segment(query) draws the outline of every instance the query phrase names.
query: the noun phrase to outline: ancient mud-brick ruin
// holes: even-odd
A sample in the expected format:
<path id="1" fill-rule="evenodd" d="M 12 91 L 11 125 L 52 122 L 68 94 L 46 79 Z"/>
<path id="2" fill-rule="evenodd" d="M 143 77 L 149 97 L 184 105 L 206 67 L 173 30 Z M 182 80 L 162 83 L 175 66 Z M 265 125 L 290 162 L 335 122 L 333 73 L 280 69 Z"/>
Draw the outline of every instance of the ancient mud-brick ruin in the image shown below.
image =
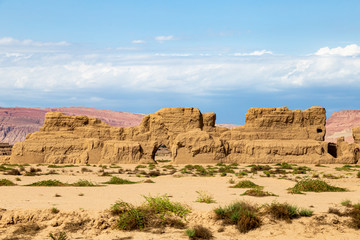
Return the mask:
<path id="1" fill-rule="evenodd" d="M 88 164 L 137 163 L 152 162 L 159 146 L 164 145 L 171 150 L 173 163 L 211 163 L 226 162 L 249 163 L 269 163 L 282 162 L 305 163 L 357 163 L 359 158 L 360 136 L 360 128 L 353 129 L 355 143 L 349 144 L 339 139 L 337 144 L 324 143 L 326 117 L 324 107 L 315 107 L 302 111 L 298 110 L 292 111 L 285 107 L 277 108 L 251 108 L 246 115 L 246 125 L 231 130 L 226 128 L 215 126 L 216 113 L 201 113 L 197 108 L 178 108 L 162 109 L 143 118 L 140 127 L 113 127 L 93 117 L 81 116 L 68 116 L 61 113 L 51 112 L 46 114 L 44 124 L 40 131 L 28 135 L 25 141 L 14 145 L 11 157 L 11 163 L 71 163 Z"/>
<path id="2" fill-rule="evenodd" d="M 0 143 L 0 156 L 6 156 L 11 155 L 12 145 L 11 145 L 8 143 Z"/>

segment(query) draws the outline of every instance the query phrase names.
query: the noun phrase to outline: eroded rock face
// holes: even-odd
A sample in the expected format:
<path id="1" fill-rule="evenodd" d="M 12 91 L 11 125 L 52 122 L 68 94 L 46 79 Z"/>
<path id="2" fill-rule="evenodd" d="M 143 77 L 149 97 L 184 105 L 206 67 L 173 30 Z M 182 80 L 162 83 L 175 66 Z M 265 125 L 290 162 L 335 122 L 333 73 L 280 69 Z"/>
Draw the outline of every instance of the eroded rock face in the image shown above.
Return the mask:
<path id="1" fill-rule="evenodd" d="M 294 162 L 309 163 L 333 163 L 341 161 L 341 158 L 336 158 L 328 153 L 328 143 L 324 142 L 325 130 L 325 109 L 321 107 L 313 107 L 304 111 L 297 110 L 293 111 L 285 107 L 279 108 L 251 108 L 246 115 L 246 125 L 237 128 L 231 129 L 215 126 L 216 113 L 201 113 L 197 108 L 178 108 L 166 108 L 145 116 L 139 127 L 113 127 L 93 117 L 81 116 L 68 116 L 61 113 L 51 112 L 46 114 L 44 124 L 40 131 L 28 135 L 25 141 L 14 145 L 11 157 L 11 162 L 16 163 L 103 163 L 140 163 L 153 161 L 155 153 L 159 146 L 164 145 L 171 150 L 173 163 L 207 163 L 228 162 L 251 163 Z"/>

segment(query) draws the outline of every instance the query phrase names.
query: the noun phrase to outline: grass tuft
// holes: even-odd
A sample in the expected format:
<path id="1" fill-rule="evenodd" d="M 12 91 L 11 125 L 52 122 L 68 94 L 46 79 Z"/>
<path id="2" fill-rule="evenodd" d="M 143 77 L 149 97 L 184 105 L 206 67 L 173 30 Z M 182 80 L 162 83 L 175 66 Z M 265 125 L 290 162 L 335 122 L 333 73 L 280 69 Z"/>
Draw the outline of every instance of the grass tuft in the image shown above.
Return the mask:
<path id="1" fill-rule="evenodd" d="M 7 179 L 0 179 L 0 186 L 12 186 L 17 185 L 11 181 Z"/>
<path id="2" fill-rule="evenodd" d="M 304 179 L 300 181 L 292 188 L 288 189 L 290 193 L 296 194 L 300 194 L 303 192 L 344 192 L 348 191 L 347 189 L 338 187 L 332 186 L 326 183 L 325 181 L 316 179 Z"/>
<path id="3" fill-rule="evenodd" d="M 231 187 L 233 188 L 257 188 L 262 187 L 258 185 L 249 180 L 243 180 L 239 182 L 235 185 Z"/>
<path id="4" fill-rule="evenodd" d="M 199 196 L 198 197 L 196 201 L 197 202 L 210 204 L 211 203 L 216 203 L 216 202 L 213 197 L 214 196 L 204 193 L 206 192 L 200 191 L 196 191 L 196 194 L 197 192 Z"/>
<path id="5" fill-rule="evenodd" d="M 200 225 L 197 225 L 192 228 L 186 230 L 185 232 L 187 236 L 191 239 L 211 239 L 213 238 L 213 234 L 212 233 L 209 229 L 204 227 Z"/>
<path id="6" fill-rule="evenodd" d="M 276 196 L 279 196 L 275 194 L 270 192 L 264 191 L 263 190 L 258 188 L 255 188 L 253 189 L 246 190 L 243 194 L 240 195 L 245 195 L 257 197 Z"/>
<path id="7" fill-rule="evenodd" d="M 223 219 L 225 224 L 231 224 L 236 225 L 238 229 L 241 233 L 245 233 L 257 228 L 261 225 L 261 220 L 259 216 L 258 209 L 257 207 L 242 201 L 238 201 L 224 207 L 219 207 L 214 210 L 216 215 L 218 219 Z"/>
<path id="8" fill-rule="evenodd" d="M 36 182 L 33 183 L 26 186 L 69 186 L 69 184 L 60 182 L 61 181 L 55 180 L 45 180 Z"/>
<path id="9" fill-rule="evenodd" d="M 291 205 L 287 203 L 272 203 L 271 205 L 267 206 L 266 211 L 269 215 L 275 219 L 280 220 L 284 220 L 288 222 L 291 222 L 291 220 L 297 218 L 301 216 L 305 216 L 307 217 L 312 215 L 314 211 L 307 209 L 298 209 L 298 207 Z"/>
<path id="10" fill-rule="evenodd" d="M 119 184 L 117 185 L 124 184 L 134 184 L 137 182 L 132 182 L 132 181 L 116 177 L 112 177 L 108 182 L 104 182 L 104 184 Z"/>
<path id="11" fill-rule="evenodd" d="M 122 230 L 143 230 L 149 227 L 161 227 L 170 226 L 182 228 L 186 225 L 181 221 L 181 218 L 185 218 L 188 213 L 190 213 L 189 209 L 179 203 L 171 202 L 166 195 L 159 197 L 144 196 L 146 202 L 142 205 L 138 207 L 135 207 L 125 202 L 121 201 L 116 202 L 111 208 L 111 212 L 114 214 L 119 215 L 119 219 L 116 224 L 116 227 Z"/>
<path id="12" fill-rule="evenodd" d="M 72 186 L 85 187 L 90 187 L 99 186 L 94 184 L 90 181 L 86 180 L 83 179 L 81 179 L 79 180 L 71 185 L 74 185 Z"/>

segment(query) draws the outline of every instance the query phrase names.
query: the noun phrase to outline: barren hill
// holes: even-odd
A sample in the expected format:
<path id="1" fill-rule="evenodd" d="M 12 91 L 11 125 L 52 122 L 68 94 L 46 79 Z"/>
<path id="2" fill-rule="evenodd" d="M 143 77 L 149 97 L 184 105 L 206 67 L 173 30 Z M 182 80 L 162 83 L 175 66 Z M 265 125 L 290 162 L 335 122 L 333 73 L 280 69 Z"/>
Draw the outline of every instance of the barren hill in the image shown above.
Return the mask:
<path id="1" fill-rule="evenodd" d="M 135 126 L 139 125 L 144 115 L 142 114 L 121 112 L 84 107 L 73 107 L 51 108 L 22 108 L 18 107 L 8 108 L 0 107 L 0 142 L 6 142 L 13 144 L 24 140 L 27 134 L 38 131 L 44 122 L 44 117 L 46 112 L 61 112 L 65 114 L 73 116 L 78 115 L 85 115 L 95 117 L 113 126 Z"/>
<path id="2" fill-rule="evenodd" d="M 343 111 L 339 111 L 335 112 L 327 119 L 326 126 L 326 141 L 335 142 L 336 142 L 336 138 L 343 136 L 344 136 L 346 141 L 349 142 L 353 142 L 352 133 L 352 128 L 359 126 L 360 126 L 360 110 L 345 110 Z"/>

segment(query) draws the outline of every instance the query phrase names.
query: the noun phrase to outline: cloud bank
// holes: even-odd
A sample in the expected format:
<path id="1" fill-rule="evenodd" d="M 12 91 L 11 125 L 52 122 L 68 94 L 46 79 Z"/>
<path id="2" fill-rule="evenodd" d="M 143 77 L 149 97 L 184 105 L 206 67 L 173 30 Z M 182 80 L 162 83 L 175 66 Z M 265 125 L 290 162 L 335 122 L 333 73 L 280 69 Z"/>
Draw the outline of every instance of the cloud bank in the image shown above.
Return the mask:
<path id="1" fill-rule="evenodd" d="M 14 91 L 18 90 L 43 92 L 74 91 L 104 91 L 109 90 L 121 92 L 154 92 L 179 93 L 189 95 L 201 95 L 222 94 L 228 91 L 275 92 L 312 87 L 333 86 L 348 86 L 352 88 L 360 88 L 360 58 L 358 54 L 360 47 L 355 44 L 331 49 L 323 47 L 313 54 L 306 56 L 294 56 L 274 55 L 271 51 L 261 50 L 248 53 L 234 53 L 225 55 L 197 54 L 175 54 L 119 53 L 115 51 L 77 52 L 70 49 L 59 52 L 49 51 L 22 51 L 22 48 L 8 50 L 0 49 L 0 85 L 7 91 Z M 29 40 L 21 41 L 10 38 L 1 38 L 0 45 L 8 44 L 27 45 L 29 48 L 55 46 L 59 47 L 68 46 L 68 43 L 42 43 Z"/>

